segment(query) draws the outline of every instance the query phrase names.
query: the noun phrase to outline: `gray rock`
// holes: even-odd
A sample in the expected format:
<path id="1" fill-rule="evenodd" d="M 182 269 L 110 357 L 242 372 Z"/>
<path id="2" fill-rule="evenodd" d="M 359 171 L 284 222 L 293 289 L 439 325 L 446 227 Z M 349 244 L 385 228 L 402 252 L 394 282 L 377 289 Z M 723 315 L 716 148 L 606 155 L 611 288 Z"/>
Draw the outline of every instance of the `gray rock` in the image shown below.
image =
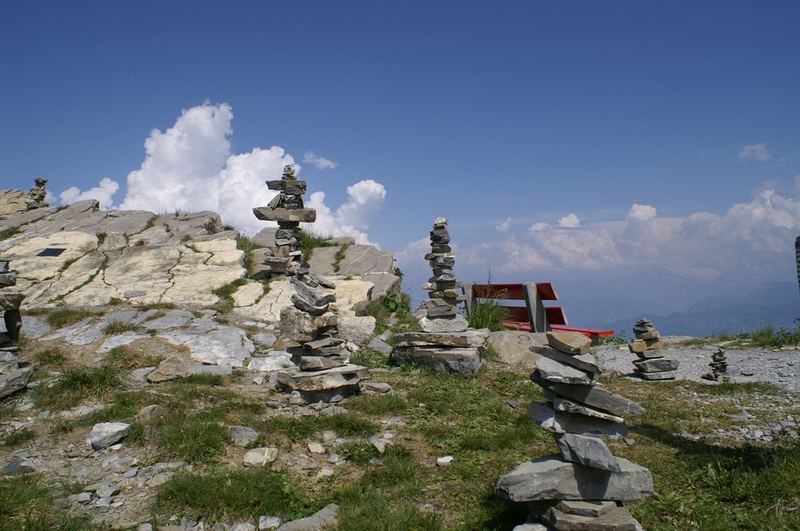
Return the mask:
<path id="1" fill-rule="evenodd" d="M 392 351 L 391 358 L 395 363 L 415 363 L 422 366 L 431 368 L 439 372 L 459 374 L 465 376 L 472 376 L 479 368 L 481 364 L 480 350 L 476 348 L 436 348 L 410 347 L 408 348 L 396 348 Z"/>
<path id="2" fill-rule="evenodd" d="M 153 383 L 157 383 L 176 379 L 180 378 L 184 378 L 189 375 L 191 363 L 187 360 L 180 356 L 171 356 L 161 362 L 155 370 L 148 373 L 146 377 L 147 381 Z"/>
<path id="3" fill-rule="evenodd" d="M 258 432 L 253 428 L 245 426 L 230 426 L 229 431 L 231 441 L 235 446 L 245 447 L 254 442 L 259 436 Z"/>
<path id="4" fill-rule="evenodd" d="M 474 330 L 469 329 L 463 332 L 444 332 L 440 333 L 414 332 L 401 333 L 394 336 L 394 342 L 396 346 L 401 347 L 432 346 L 474 348 L 483 346 L 486 342 L 490 334 L 488 329 Z"/>
<path id="5" fill-rule="evenodd" d="M 36 471 L 30 462 L 26 459 L 18 455 L 16 455 L 11 457 L 10 461 L 3 467 L 3 474 L 11 476 L 22 475 L 32 473 Z"/>
<path id="6" fill-rule="evenodd" d="M 338 514 L 339 509 L 337 504 L 330 504 L 311 516 L 291 521 L 284 524 L 277 529 L 280 531 L 321 531 L 329 529 L 334 529 L 338 524 L 339 519 Z"/>
<path id="7" fill-rule="evenodd" d="M 594 409 L 582 404 L 560 397 L 553 395 L 549 392 L 545 391 L 546 395 L 549 395 L 555 410 L 573 414 L 581 415 L 611 422 L 624 423 L 624 418 Z"/>
<path id="8" fill-rule="evenodd" d="M 152 404 L 141 408 L 137 413 L 136 417 L 136 421 L 142 424 L 150 424 L 164 417 L 168 412 L 166 407 L 156 404 Z"/>
<path id="9" fill-rule="evenodd" d="M 271 516 L 261 515 L 259 519 L 258 527 L 259 531 L 278 529 L 282 523 L 282 518 L 275 516 Z"/>
<path id="10" fill-rule="evenodd" d="M 600 438 L 570 433 L 568 433 L 555 437 L 563 458 L 568 461 L 590 467 L 615 472 L 619 472 L 621 469 L 616 459 L 606 445 Z"/>
<path id="11" fill-rule="evenodd" d="M 101 449 L 117 443 L 129 433 L 131 425 L 127 423 L 117 422 L 108 422 L 104 423 L 99 423 L 94 425 L 86 442 L 95 450 Z"/>
<path id="12" fill-rule="evenodd" d="M 528 409 L 528 417 L 545 429 L 556 434 L 571 433 L 593 435 L 599 437 L 618 438 L 627 435 L 628 430 L 624 424 L 604 421 L 554 410 L 546 404 L 538 402 L 532 402 Z"/>
<path id="13" fill-rule="evenodd" d="M 392 346 L 388 345 L 385 341 L 377 337 L 373 337 L 369 342 L 367 346 L 371 349 L 381 353 L 385 355 L 389 355 L 392 350 Z"/>
<path id="14" fill-rule="evenodd" d="M 451 319 L 429 319 L 424 317 L 418 321 L 423 331 L 432 333 L 451 332 L 462 332 L 468 329 L 468 323 L 463 316 L 459 315 Z"/>
<path id="15" fill-rule="evenodd" d="M 32 373 L 32 367 L 25 367 L 0 374 L 0 399 L 22 390 L 25 389 Z"/>
<path id="16" fill-rule="evenodd" d="M 676 378 L 676 371 L 666 371 L 664 372 L 637 372 L 637 375 L 643 379 L 648 380 L 671 380 Z"/>
<path id="17" fill-rule="evenodd" d="M 278 453 L 278 449 L 273 447 L 262 447 L 248 450 L 243 457 L 243 465 L 246 467 L 260 467 L 272 462 L 277 458 Z"/>
<path id="18" fill-rule="evenodd" d="M 591 374 L 558 362 L 547 357 L 541 357 L 536 364 L 539 375 L 543 380 L 553 383 L 578 384 L 583 384 L 588 385 L 592 383 L 593 378 Z"/>
<path id="19" fill-rule="evenodd" d="M 625 507 L 620 507 L 615 505 L 613 509 L 598 516 L 586 516 L 571 514 L 563 512 L 556 507 L 549 508 L 541 518 L 555 529 L 566 531 L 638 531 L 642 529 L 640 525 Z"/>
<path id="20" fill-rule="evenodd" d="M 375 318 L 371 316 L 363 316 L 339 315 L 339 337 L 357 344 L 363 344 L 368 342 L 374 332 L 376 324 Z"/>
<path id="21" fill-rule="evenodd" d="M 643 413 L 644 409 L 638 404 L 596 385 L 577 385 L 552 383 L 537 379 L 534 371 L 533 381 L 556 394 L 607 412 L 620 416 L 637 416 Z"/>
<path id="22" fill-rule="evenodd" d="M 321 400 L 325 402 L 334 401 L 360 392 L 359 382 L 369 378 L 369 372 L 366 368 L 355 365 L 347 365 L 342 367 L 311 372 L 278 372 L 277 377 L 277 384 L 279 389 L 290 392 L 297 391 L 307 403 L 317 402 Z"/>
<path id="23" fill-rule="evenodd" d="M 584 354 L 589 352 L 591 347 L 591 339 L 588 337 L 578 332 L 567 332 L 556 331 L 547 333 L 548 344 L 555 349 L 568 354 Z"/>
<path id="24" fill-rule="evenodd" d="M 647 373 L 671 371 L 675 371 L 678 367 L 678 363 L 675 359 L 661 357 L 663 358 L 640 360 L 636 360 L 633 362 L 639 372 Z"/>
<path id="25" fill-rule="evenodd" d="M 597 517 L 612 511 L 618 507 L 617 503 L 610 501 L 596 501 L 574 500 L 561 500 L 555 507 L 563 513 L 582 516 Z"/>
<path id="26" fill-rule="evenodd" d="M 501 477 L 497 484 L 497 489 L 502 496 L 512 501 L 521 502 L 544 500 L 595 500 L 634 501 L 653 494 L 652 476 L 648 470 L 623 458 L 617 458 L 620 468 L 618 472 L 604 471 L 564 461 L 560 456 L 546 456 L 521 464 L 511 472 Z"/>
<path id="27" fill-rule="evenodd" d="M 366 381 L 361 383 L 362 390 L 367 392 L 384 393 L 391 392 L 392 388 L 388 383 L 382 382 L 378 382 Z"/>
<path id="28" fill-rule="evenodd" d="M 264 372 L 271 372 L 294 367 L 294 365 L 291 361 L 292 357 L 288 352 L 275 350 L 269 352 L 266 356 L 251 358 L 247 368 L 251 371 Z"/>
<path id="29" fill-rule="evenodd" d="M 580 370 L 588 372 L 598 376 L 601 372 L 594 357 L 591 353 L 587 354 L 581 354 L 573 355 L 564 353 L 548 346 L 532 347 L 535 353 L 561 363 L 569 365 Z"/>

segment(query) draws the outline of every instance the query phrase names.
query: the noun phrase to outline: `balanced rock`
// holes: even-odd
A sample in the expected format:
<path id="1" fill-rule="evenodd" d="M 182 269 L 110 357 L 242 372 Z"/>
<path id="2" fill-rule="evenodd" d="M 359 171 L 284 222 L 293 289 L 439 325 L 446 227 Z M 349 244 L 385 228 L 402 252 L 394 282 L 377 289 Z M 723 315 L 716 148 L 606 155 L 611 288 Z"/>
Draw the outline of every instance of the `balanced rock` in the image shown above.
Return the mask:
<path id="1" fill-rule="evenodd" d="M 578 332 L 571 332 L 566 331 L 562 332 L 547 332 L 548 344 L 555 349 L 568 354 L 584 354 L 589 352 L 591 347 L 591 339 L 588 337 Z"/>
<path id="2" fill-rule="evenodd" d="M 617 459 L 611 452 L 606 445 L 600 438 L 577 434 L 568 433 L 555 438 L 561 452 L 563 458 L 568 461 L 590 467 L 608 471 L 617 472 L 621 470 Z"/>

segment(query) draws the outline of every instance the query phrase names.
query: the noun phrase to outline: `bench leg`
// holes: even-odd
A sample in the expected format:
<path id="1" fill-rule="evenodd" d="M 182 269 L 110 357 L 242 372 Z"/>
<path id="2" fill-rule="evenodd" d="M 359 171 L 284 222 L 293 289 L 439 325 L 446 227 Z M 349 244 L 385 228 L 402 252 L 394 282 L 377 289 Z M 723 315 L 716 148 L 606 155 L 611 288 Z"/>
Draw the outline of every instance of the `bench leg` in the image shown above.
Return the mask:
<path id="1" fill-rule="evenodd" d="M 549 330 L 549 327 L 544 306 L 535 283 L 529 283 L 524 286 L 526 305 L 532 332 L 545 332 Z"/>

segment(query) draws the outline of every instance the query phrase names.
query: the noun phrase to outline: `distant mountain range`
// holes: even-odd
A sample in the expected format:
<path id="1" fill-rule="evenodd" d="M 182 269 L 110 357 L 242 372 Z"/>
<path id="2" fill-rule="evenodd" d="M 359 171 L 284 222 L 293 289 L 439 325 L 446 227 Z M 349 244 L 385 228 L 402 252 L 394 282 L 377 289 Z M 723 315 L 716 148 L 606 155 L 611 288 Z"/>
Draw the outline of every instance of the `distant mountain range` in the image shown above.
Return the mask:
<path id="1" fill-rule="evenodd" d="M 647 315 L 664 335 L 679 335 L 706 336 L 724 332 L 729 333 L 745 332 L 769 325 L 778 328 L 794 328 L 796 318 L 800 318 L 800 295 L 796 284 L 789 282 L 772 282 L 763 284 L 752 292 L 729 298 L 717 297 L 704 299 L 692 305 L 684 311 L 670 313 L 666 315 Z M 634 314 L 624 319 L 616 319 L 596 325 L 621 331 L 630 337 L 633 324 L 641 315 Z"/>

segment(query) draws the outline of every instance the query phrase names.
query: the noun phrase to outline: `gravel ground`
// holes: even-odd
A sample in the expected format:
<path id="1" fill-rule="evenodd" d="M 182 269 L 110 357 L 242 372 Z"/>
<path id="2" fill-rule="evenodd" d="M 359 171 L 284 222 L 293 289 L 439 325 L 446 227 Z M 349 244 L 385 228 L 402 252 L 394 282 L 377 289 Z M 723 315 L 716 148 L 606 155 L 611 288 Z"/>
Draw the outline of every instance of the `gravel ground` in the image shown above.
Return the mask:
<path id="1" fill-rule="evenodd" d="M 781 349 L 751 348 L 740 348 L 726 350 L 728 366 L 727 376 L 734 382 L 766 382 L 776 384 L 793 391 L 800 391 L 800 347 L 785 347 Z M 694 347 L 683 347 L 672 345 L 665 348 L 665 356 L 678 360 L 677 379 L 683 379 L 706 383 L 711 383 L 700 378 L 708 372 L 712 353 L 716 350 L 716 346 Z M 636 355 L 629 352 L 627 345 L 620 346 L 600 346 L 592 349 L 601 367 L 607 371 L 615 371 L 621 374 L 632 375 Z"/>

